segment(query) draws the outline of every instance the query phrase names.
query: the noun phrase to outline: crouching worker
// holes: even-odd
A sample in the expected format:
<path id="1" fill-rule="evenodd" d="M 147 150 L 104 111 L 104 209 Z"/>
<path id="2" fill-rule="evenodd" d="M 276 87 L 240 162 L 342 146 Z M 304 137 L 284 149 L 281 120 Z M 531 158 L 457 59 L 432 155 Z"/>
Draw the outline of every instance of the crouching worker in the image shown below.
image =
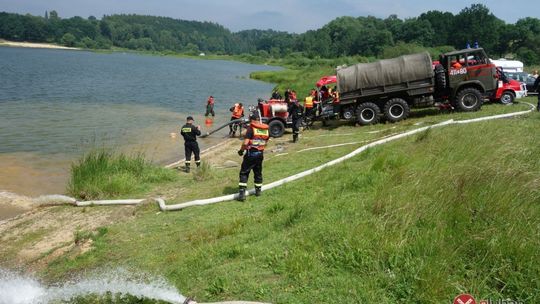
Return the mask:
<path id="1" fill-rule="evenodd" d="M 264 156 L 263 155 L 269 136 L 268 125 L 259 122 L 259 116 L 253 113 L 250 117 L 250 124 L 247 128 L 243 143 L 238 153 L 240 156 L 244 155 L 239 176 L 239 192 L 238 201 L 245 201 L 247 184 L 250 173 L 253 169 L 255 186 L 255 195 L 260 197 L 263 180 L 262 169 Z"/>
<path id="2" fill-rule="evenodd" d="M 197 167 L 201 166 L 200 165 L 200 150 L 197 141 L 196 137 L 201 135 L 200 126 L 195 127 L 193 124 L 194 120 L 192 116 L 188 116 L 186 120 L 186 124 L 181 128 L 181 134 L 185 141 L 184 145 L 185 149 L 185 160 L 186 172 L 188 173 L 190 172 L 191 158 L 192 153 L 194 154 L 195 162 Z"/>

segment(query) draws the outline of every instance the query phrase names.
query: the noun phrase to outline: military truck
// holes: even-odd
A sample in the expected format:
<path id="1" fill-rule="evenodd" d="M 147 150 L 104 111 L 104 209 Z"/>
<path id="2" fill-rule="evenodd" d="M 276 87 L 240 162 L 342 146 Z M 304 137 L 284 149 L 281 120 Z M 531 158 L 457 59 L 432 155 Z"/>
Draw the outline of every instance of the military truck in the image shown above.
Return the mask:
<path id="1" fill-rule="evenodd" d="M 382 116 L 389 122 L 396 122 L 408 118 L 411 107 L 429 107 L 438 103 L 450 106 L 459 111 L 476 111 L 481 108 L 484 98 L 489 98 L 497 88 L 498 79 L 495 65 L 491 63 L 483 48 L 470 48 L 440 55 L 439 61 L 433 62 L 428 52 L 402 56 L 397 58 L 382 60 L 372 63 L 359 64 L 337 70 L 337 86 L 340 93 L 340 102 L 334 106 L 334 113 L 345 119 L 351 120 L 355 119 L 361 125 L 376 124 Z"/>

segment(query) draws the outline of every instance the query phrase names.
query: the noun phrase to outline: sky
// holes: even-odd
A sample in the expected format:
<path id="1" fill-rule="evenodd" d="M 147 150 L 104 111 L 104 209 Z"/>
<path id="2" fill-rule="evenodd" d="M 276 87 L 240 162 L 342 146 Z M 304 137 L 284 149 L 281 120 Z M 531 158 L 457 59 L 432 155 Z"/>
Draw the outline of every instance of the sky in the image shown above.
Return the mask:
<path id="1" fill-rule="evenodd" d="M 67 18 L 77 16 L 86 17 L 93 16 L 100 18 L 104 15 L 121 13 L 165 16 L 179 19 L 216 22 L 233 31 L 248 29 L 271 29 L 290 32 L 302 33 L 308 30 L 319 28 L 337 17 L 344 16 L 373 16 L 381 18 L 385 18 L 392 14 L 396 14 L 401 19 L 418 16 L 423 12 L 431 10 L 449 11 L 455 14 L 474 3 L 482 3 L 489 7 L 493 14 L 508 23 L 515 23 L 519 18 L 532 17 L 540 18 L 539 0 L 493 0 L 489 1 L 447 0 L 428 1 L 420 0 L 409 0 L 405 1 L 393 0 L 335 0 L 331 1 L 315 0 L 91 0 L 0 0 L 0 11 L 27 14 L 44 15 L 45 11 L 56 10 L 61 18 Z"/>

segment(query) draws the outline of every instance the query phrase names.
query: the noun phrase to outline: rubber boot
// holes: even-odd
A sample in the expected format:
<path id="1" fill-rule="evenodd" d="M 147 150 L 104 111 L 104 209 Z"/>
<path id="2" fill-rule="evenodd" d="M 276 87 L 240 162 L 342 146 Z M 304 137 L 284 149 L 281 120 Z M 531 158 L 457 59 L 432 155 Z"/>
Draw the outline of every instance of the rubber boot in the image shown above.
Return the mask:
<path id="1" fill-rule="evenodd" d="M 261 191 L 262 193 L 261 187 L 255 187 L 255 196 L 259 197 L 260 195 L 261 197 Z"/>
<path id="2" fill-rule="evenodd" d="M 293 143 L 296 143 L 298 140 L 298 134 L 293 134 Z"/>
<path id="3" fill-rule="evenodd" d="M 246 189 L 245 187 L 241 187 L 240 186 L 239 191 L 238 201 L 242 201 L 241 202 L 245 201 L 246 197 Z"/>
<path id="4" fill-rule="evenodd" d="M 198 162 L 196 162 L 196 166 L 199 167 L 200 167 L 201 163 L 200 161 Z"/>
<path id="5" fill-rule="evenodd" d="M 188 163 L 185 164 L 186 168 L 186 173 L 190 173 L 190 164 Z"/>

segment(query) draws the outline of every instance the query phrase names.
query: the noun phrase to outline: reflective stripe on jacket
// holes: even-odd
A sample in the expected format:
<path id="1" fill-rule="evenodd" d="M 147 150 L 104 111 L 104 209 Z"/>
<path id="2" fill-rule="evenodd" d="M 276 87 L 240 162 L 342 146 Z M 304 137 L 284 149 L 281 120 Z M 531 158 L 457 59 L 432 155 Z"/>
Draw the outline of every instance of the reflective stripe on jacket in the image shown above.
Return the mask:
<path id="1" fill-rule="evenodd" d="M 267 142 L 269 138 L 269 132 L 268 125 L 256 122 L 251 122 L 250 127 L 253 131 L 253 135 L 249 140 L 247 147 L 247 150 L 253 150 L 264 151 Z"/>

